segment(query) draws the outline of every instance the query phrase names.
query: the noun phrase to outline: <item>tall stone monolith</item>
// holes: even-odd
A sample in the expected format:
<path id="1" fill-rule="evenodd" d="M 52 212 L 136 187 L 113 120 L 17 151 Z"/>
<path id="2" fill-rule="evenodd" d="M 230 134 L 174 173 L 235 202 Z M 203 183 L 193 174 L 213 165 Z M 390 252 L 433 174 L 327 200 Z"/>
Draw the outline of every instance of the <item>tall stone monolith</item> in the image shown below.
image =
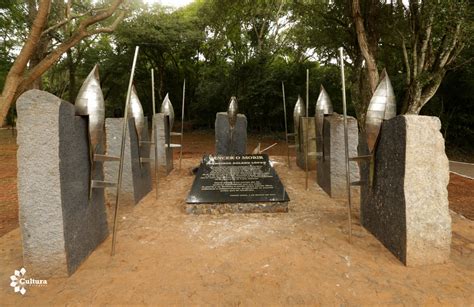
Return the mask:
<path id="1" fill-rule="evenodd" d="M 150 167 L 150 162 L 144 162 L 139 158 L 150 158 L 150 147 L 149 143 L 138 144 L 139 142 L 133 118 L 130 118 L 126 135 L 124 156 L 124 160 L 121 190 L 120 201 L 124 203 L 129 203 L 136 204 L 152 190 L 152 183 Z M 108 156 L 120 156 L 122 138 L 123 118 L 107 118 L 105 122 L 106 130 L 106 151 Z M 119 165 L 118 161 L 107 161 L 105 164 L 105 175 L 106 181 L 116 182 L 118 177 Z M 107 202 L 111 203 L 115 203 L 116 193 L 116 188 L 108 188 L 106 191 Z M 147 122 L 145 117 L 144 127 L 141 139 L 145 142 L 149 140 L 148 133 Z"/>
<path id="2" fill-rule="evenodd" d="M 169 174 L 173 169 L 173 149 L 171 141 L 171 133 L 169 123 L 169 117 L 163 113 L 158 113 L 154 115 L 154 123 L 156 131 L 155 141 L 157 145 L 158 157 L 158 167 L 161 173 Z"/>
<path id="3" fill-rule="evenodd" d="M 382 124 L 379 142 L 375 154 L 373 186 L 367 200 L 361 203 L 361 224 L 372 233 L 399 259 L 408 266 L 414 266 L 447 262 L 449 258 L 451 238 L 451 218 L 449 212 L 447 187 L 449 180 L 449 166 L 444 146 L 444 139 L 440 132 L 441 124 L 438 118 L 426 116 L 404 115 L 390 119 Z"/>
<path id="4" fill-rule="evenodd" d="M 216 114 L 215 129 L 215 146 L 217 155 L 242 155 L 246 154 L 247 138 L 247 119 L 245 115 L 241 114 L 237 114 L 237 118 L 231 141 L 231 132 L 227 112 L 219 112 Z"/>
<path id="5" fill-rule="evenodd" d="M 331 114 L 333 115 L 325 116 L 324 120 L 323 137 L 323 155 L 318 155 L 317 166 L 317 183 L 327 194 L 334 198 L 343 198 L 347 197 L 347 192 L 345 154 L 344 127 L 343 116 L 336 113 Z M 353 117 L 347 116 L 349 150 L 349 157 L 353 157 L 357 156 L 358 138 L 358 129 L 357 120 Z M 359 181 L 359 167 L 356 162 L 350 161 L 351 181 L 353 182 Z M 357 186 L 351 189 L 357 190 Z"/>
<path id="6" fill-rule="evenodd" d="M 18 177 L 19 219 L 23 245 L 23 257 L 24 265 L 28 272 L 39 278 L 54 276 L 66 276 L 72 274 L 88 256 L 108 236 L 107 220 L 104 202 L 104 193 L 102 189 L 94 189 L 89 202 L 89 183 L 90 165 L 87 119 L 75 115 L 74 106 L 49 93 L 37 90 L 31 90 L 21 95 L 17 102 L 18 119 L 17 123 L 18 133 Z M 103 181 L 103 167 L 101 162 L 94 163 L 93 178 Z"/>
<path id="7" fill-rule="evenodd" d="M 306 169 L 306 152 L 308 152 L 308 170 L 316 170 L 316 138 L 315 121 L 314 117 L 300 117 L 300 123 L 298 126 L 299 131 L 297 135 L 296 148 L 296 162 L 299 167 L 304 170 Z"/>

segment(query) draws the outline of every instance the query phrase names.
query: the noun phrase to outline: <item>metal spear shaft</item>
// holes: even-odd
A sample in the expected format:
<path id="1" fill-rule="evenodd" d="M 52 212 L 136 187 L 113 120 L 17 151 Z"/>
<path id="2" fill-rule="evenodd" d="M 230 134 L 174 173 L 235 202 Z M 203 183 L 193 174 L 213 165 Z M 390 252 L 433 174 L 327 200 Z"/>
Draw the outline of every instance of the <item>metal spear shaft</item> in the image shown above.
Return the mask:
<path id="1" fill-rule="evenodd" d="M 183 148 L 183 142 L 184 124 L 184 117 L 185 99 L 185 87 L 186 83 L 184 78 L 183 84 L 182 103 L 182 107 L 181 126 L 181 132 L 180 139 L 181 137 L 180 144 L 181 144 L 180 149 L 179 166 L 180 171 L 181 169 L 182 160 Z"/>
<path id="2" fill-rule="evenodd" d="M 115 253 L 116 238 L 117 226 L 117 221 L 119 205 L 120 187 L 121 187 L 123 170 L 124 161 L 125 141 L 127 131 L 128 121 L 128 110 L 130 102 L 131 93 L 133 82 L 136 64 L 138 55 L 139 48 L 140 47 L 136 46 L 135 51 L 129 83 L 127 93 L 124 114 L 122 132 L 121 153 L 120 158 L 118 178 L 116 193 L 115 209 L 114 216 L 113 228 L 112 247 L 111 255 L 113 256 Z"/>
<path id="3" fill-rule="evenodd" d="M 158 151 L 156 139 L 157 135 L 155 119 L 156 108 L 155 97 L 155 90 L 154 73 L 154 69 L 151 69 L 151 73 L 152 93 L 152 106 L 153 110 L 152 115 L 152 142 L 154 145 L 154 162 L 155 184 L 155 198 L 158 199 Z"/>
<path id="4" fill-rule="evenodd" d="M 285 128 L 285 132 L 287 151 L 287 155 L 288 167 L 291 168 L 290 159 L 290 152 L 288 140 L 288 135 L 287 118 L 286 105 L 285 92 L 284 83 L 282 80 L 282 90 L 283 100 L 284 116 Z"/>
<path id="5" fill-rule="evenodd" d="M 307 69 L 306 72 L 306 122 L 305 149 L 305 189 L 308 190 L 308 181 L 309 173 L 308 175 L 309 170 L 308 161 L 309 141 L 309 89 L 309 69 Z"/>
<path id="6" fill-rule="evenodd" d="M 351 195 L 351 189 L 349 161 L 348 138 L 347 115 L 345 84 L 344 62 L 343 57 L 343 47 L 339 47 L 340 59 L 341 74 L 342 86 L 343 112 L 344 134 L 345 154 L 346 182 L 346 186 L 348 199 L 348 210 L 349 232 L 349 243 L 353 242 L 352 241 L 352 223 L 351 210 L 352 206 Z"/>

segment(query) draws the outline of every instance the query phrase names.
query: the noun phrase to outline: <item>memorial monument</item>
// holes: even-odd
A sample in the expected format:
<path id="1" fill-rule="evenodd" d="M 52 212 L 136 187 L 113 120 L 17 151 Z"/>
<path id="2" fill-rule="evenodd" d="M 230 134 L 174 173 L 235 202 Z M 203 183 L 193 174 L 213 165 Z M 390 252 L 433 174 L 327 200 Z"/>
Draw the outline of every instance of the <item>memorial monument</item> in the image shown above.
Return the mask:
<path id="1" fill-rule="evenodd" d="M 167 93 L 160 108 L 160 113 L 154 114 L 154 122 L 156 134 L 155 138 L 156 146 L 157 146 L 158 166 L 159 169 L 166 174 L 172 171 L 173 167 L 173 148 L 171 140 L 171 131 L 174 124 L 175 115 L 173 106 Z"/>
<path id="2" fill-rule="evenodd" d="M 120 199 L 125 202 L 136 204 L 152 190 L 151 170 L 149 161 L 150 155 L 150 148 L 147 124 L 147 120 L 144 116 L 142 107 L 135 88 L 133 86 L 130 98 L 128 126 L 125 143 L 123 171 Z M 122 138 L 123 118 L 107 118 L 105 122 L 106 124 L 106 141 L 107 155 L 112 156 L 120 156 Z M 107 181 L 114 181 L 118 176 L 119 166 L 115 163 L 106 161 L 105 166 L 105 177 Z M 112 202 L 116 196 L 116 189 L 106 189 L 106 195 L 107 199 Z"/>
<path id="3" fill-rule="evenodd" d="M 256 155 L 231 155 L 227 156 L 217 155 L 208 155 L 203 158 L 190 192 L 187 198 L 186 212 L 196 214 L 223 213 L 227 212 L 240 213 L 283 212 L 287 212 L 289 198 L 284 187 L 272 166 L 266 153 Z"/>
<path id="4" fill-rule="evenodd" d="M 17 102 L 18 122 L 18 185 L 20 228 L 22 234 L 24 266 L 35 276 L 54 277 L 71 275 L 88 256 L 108 235 L 107 219 L 104 202 L 104 189 L 95 189 L 89 194 L 91 179 L 103 181 L 103 167 L 100 161 L 92 163 L 91 152 L 99 154 L 103 153 L 103 127 L 100 123 L 101 117 L 100 95 L 93 97 L 89 96 L 95 103 L 84 102 L 80 107 L 98 105 L 97 109 L 87 109 L 87 115 L 75 116 L 74 105 L 46 92 L 35 90 L 31 90 L 21 95 Z M 89 80 L 96 81 L 96 70 Z"/>
<path id="5" fill-rule="evenodd" d="M 344 123 L 343 116 L 334 112 L 330 98 L 323 86 L 321 86 L 321 90 L 316 105 L 315 115 L 316 123 L 316 137 L 318 153 L 317 158 L 317 183 L 327 194 L 334 198 L 341 198 L 347 195 L 346 175 L 345 164 Z M 347 117 L 347 122 L 349 138 L 349 156 L 357 156 L 358 132 L 357 120 L 352 117 Z M 359 170 L 356 162 L 350 162 L 351 178 L 358 181 L 359 175 Z"/>
<path id="6" fill-rule="evenodd" d="M 366 133 L 360 137 L 359 156 L 361 163 L 361 180 L 362 184 L 360 212 L 361 224 L 375 236 L 401 261 L 408 266 L 442 263 L 449 260 L 451 237 L 451 219 L 448 206 L 447 187 L 449 180 L 449 165 L 444 149 L 444 140 L 440 132 L 441 125 L 439 119 L 434 117 L 411 115 L 396 116 L 396 105 L 395 98 L 389 77 L 384 70 L 380 82 L 369 105 L 366 122 Z M 371 176 L 369 161 L 373 161 L 373 171 Z M 375 157 L 370 160 L 362 159 L 368 155 Z"/>
<path id="7" fill-rule="evenodd" d="M 219 112 L 216 114 L 215 129 L 215 139 L 216 155 L 242 155 L 246 154 L 247 138 L 247 119 L 245 115 L 238 113 L 238 105 L 236 97 L 232 96 L 230 100 L 227 112 Z"/>

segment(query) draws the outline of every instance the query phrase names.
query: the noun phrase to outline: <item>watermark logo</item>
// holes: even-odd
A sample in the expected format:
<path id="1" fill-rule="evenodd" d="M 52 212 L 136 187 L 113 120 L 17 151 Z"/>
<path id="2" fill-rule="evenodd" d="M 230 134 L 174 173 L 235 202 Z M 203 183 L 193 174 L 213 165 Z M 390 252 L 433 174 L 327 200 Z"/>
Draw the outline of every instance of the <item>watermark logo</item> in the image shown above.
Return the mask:
<path id="1" fill-rule="evenodd" d="M 15 270 L 13 275 L 9 276 L 11 281 L 10 285 L 13 289 L 15 293 L 19 293 L 23 296 L 26 292 L 26 287 L 29 286 L 43 286 L 47 285 L 47 280 L 40 280 L 32 278 L 26 278 L 25 273 L 26 275 L 26 269 L 24 268 L 19 269 L 21 270 Z"/>

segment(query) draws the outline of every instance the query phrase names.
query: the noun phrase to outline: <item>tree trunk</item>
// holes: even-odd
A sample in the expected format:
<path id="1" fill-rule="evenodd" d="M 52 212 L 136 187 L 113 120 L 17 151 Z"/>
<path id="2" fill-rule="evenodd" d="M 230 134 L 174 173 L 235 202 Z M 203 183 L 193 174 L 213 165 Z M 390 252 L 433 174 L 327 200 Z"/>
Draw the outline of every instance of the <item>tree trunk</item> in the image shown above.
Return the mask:
<path id="1" fill-rule="evenodd" d="M 362 54 L 365 60 L 365 64 L 367 69 L 367 76 L 370 86 L 370 90 L 372 95 L 374 93 L 376 88 L 379 81 L 379 76 L 374 54 L 373 51 L 377 48 L 371 48 L 366 30 L 364 24 L 364 20 L 361 13 L 360 7 L 359 0 L 353 0 L 352 5 L 352 16 L 354 21 L 357 38 L 358 43 Z M 375 4 L 368 4 L 372 6 Z"/>
<path id="2" fill-rule="evenodd" d="M 445 75 L 446 70 L 442 70 L 432 74 L 429 80 L 423 85 L 417 78 L 411 82 L 405 94 L 403 102 L 402 110 L 402 114 L 418 114 L 426 103 L 435 95 Z"/>
<path id="3" fill-rule="evenodd" d="M 37 9 L 35 5 L 30 7 L 36 11 L 36 15 L 32 24 L 30 32 L 20 52 L 7 75 L 2 93 L 0 97 L 0 125 L 3 126 L 10 107 L 21 94 L 30 87 L 39 78 L 69 49 L 74 46 L 84 38 L 95 34 L 112 32 L 125 15 L 125 11 L 121 11 L 109 27 L 90 29 L 88 27 L 111 17 L 124 0 L 114 0 L 108 8 L 101 10 L 81 21 L 76 32 L 74 33 L 46 56 L 41 59 L 34 67 L 30 64 L 30 68 L 27 72 L 28 63 L 34 58 L 36 49 L 42 39 L 48 40 L 43 37 L 43 31 L 48 21 L 51 4 L 51 0 L 40 0 Z M 62 21 L 57 24 L 63 25 Z"/>
<path id="4" fill-rule="evenodd" d="M 7 75 L 2 93 L 0 97 L 0 125 L 3 126 L 10 107 L 12 103 L 17 97 L 18 93 L 24 73 L 29 61 L 31 58 L 41 37 L 41 34 L 47 22 L 51 3 L 51 0 L 41 0 L 38 7 L 29 35 L 19 54 L 15 60 L 10 70 Z"/>

